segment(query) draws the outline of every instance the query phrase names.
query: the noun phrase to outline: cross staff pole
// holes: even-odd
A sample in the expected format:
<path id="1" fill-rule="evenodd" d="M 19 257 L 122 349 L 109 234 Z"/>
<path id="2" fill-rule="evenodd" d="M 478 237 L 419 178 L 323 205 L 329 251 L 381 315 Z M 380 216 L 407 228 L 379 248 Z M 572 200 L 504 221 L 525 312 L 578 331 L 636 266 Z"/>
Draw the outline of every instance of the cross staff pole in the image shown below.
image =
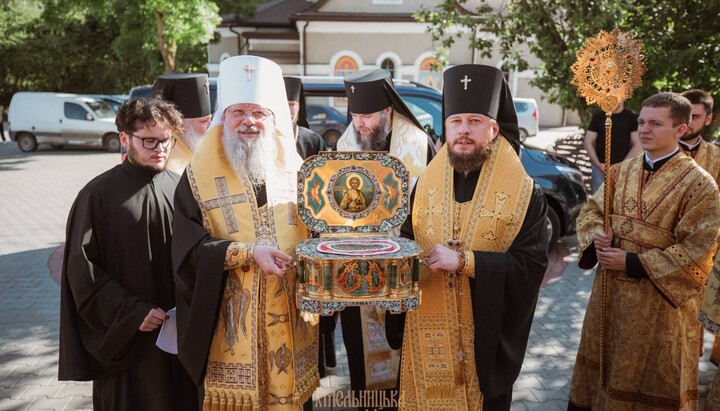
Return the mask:
<path id="1" fill-rule="evenodd" d="M 644 56 L 641 43 L 634 40 L 631 35 L 615 29 L 608 33 L 602 30 L 596 37 L 586 39 L 585 47 L 576 53 L 577 60 L 571 67 L 574 74 L 571 84 L 577 85 L 579 95 L 585 98 L 588 105 L 598 104 L 606 114 L 605 128 L 606 126 L 604 173 L 605 181 L 603 193 L 603 230 L 609 234 L 611 230 L 611 221 L 613 190 L 616 182 L 611 180 L 611 143 L 612 113 L 619 105 L 620 101 L 630 97 L 634 89 L 641 84 L 641 77 L 645 70 L 643 61 Z M 607 278 L 610 274 L 601 266 L 598 271 L 601 277 L 600 331 L 598 383 L 601 387 L 605 385 L 604 357 L 605 353 L 606 323 Z"/>

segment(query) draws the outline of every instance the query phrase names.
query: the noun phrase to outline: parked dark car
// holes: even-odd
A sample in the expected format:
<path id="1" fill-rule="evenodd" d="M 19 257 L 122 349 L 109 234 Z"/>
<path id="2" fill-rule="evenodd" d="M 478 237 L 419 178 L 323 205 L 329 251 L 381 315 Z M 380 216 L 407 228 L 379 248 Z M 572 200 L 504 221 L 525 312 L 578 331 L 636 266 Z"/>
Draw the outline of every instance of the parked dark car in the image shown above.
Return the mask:
<path id="1" fill-rule="evenodd" d="M 549 206 L 547 221 L 550 232 L 550 243 L 553 248 L 559 237 L 574 232 L 576 219 L 582 207 L 588 199 L 584 189 L 582 173 L 565 158 L 541 149 L 522 144 L 520 158 L 525 170 L 542 189 Z M 442 96 L 438 90 L 409 81 L 396 81 L 396 88 L 408 107 L 418 119 L 433 140 L 437 140 L 443 131 L 442 110 Z M 341 78 L 324 78 L 308 77 L 302 79 L 309 106 L 323 102 L 328 106 L 335 102 L 343 109 L 345 89 Z M 339 113 L 347 120 L 346 115 Z"/>
<path id="2" fill-rule="evenodd" d="M 327 146 L 334 149 L 337 141 L 342 134 L 346 130 L 348 120 L 346 115 L 327 105 L 311 104 L 306 105 L 307 115 L 307 119 L 311 130 L 323 137 Z"/>

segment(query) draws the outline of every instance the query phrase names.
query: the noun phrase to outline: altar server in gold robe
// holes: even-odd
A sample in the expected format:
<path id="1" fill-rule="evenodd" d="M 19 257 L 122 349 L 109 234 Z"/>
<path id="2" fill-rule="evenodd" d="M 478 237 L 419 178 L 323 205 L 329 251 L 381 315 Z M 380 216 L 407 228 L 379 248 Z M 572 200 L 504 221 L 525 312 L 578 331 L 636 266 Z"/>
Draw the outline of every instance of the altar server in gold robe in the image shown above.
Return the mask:
<path id="1" fill-rule="evenodd" d="M 310 234 L 296 216 L 296 172 L 302 162 L 296 150 L 289 110 L 280 67 L 271 61 L 256 56 L 236 56 L 221 62 L 219 77 L 218 117 L 202 141 L 179 183 L 175 197 L 176 213 L 173 252 L 177 293 L 178 346 L 180 359 L 198 386 L 204 389 L 204 410 L 296 410 L 308 401 L 318 384 L 317 359 L 317 328 L 303 321 L 295 304 L 296 272 L 287 268 L 296 244 Z"/>
<path id="2" fill-rule="evenodd" d="M 420 274 L 422 302 L 418 310 L 388 317 L 388 338 L 394 347 L 402 341 L 402 356 L 399 405 L 401 410 L 509 410 L 512 398 L 512 387 L 521 369 L 540 286 L 547 266 L 548 235 L 546 221 L 547 205 L 541 190 L 526 173 L 518 157 L 519 141 L 517 118 L 509 89 L 500 70 L 485 65 L 460 65 L 448 69 L 443 76 L 443 112 L 446 143 L 421 176 L 411 197 L 411 216 L 402 226 L 402 236 L 415 239 L 426 254 Z"/>
<path id="3" fill-rule="evenodd" d="M 180 175 L 189 163 L 201 140 L 211 123 L 211 107 L 208 78 L 206 74 L 169 74 L 160 76 L 156 79 L 153 89 L 153 95 L 160 95 L 164 100 L 174 103 L 183 116 L 183 129 L 167 161 L 167 168 Z"/>
<path id="4" fill-rule="evenodd" d="M 611 210 L 605 210 L 603 204 L 603 187 L 586 205 L 578 218 L 578 241 L 581 254 L 580 267 L 590 269 L 597 263 L 605 270 L 604 287 L 600 270 L 596 274 L 582 330 L 581 339 L 571 383 L 569 410 L 623 410 L 654 409 L 697 410 L 698 348 L 702 332 L 696 324 L 701 295 L 713 262 L 720 223 L 720 198 L 717 185 L 711 176 L 680 150 L 677 143 L 687 130 L 693 105 L 677 93 L 659 93 L 644 100 L 638 119 L 638 133 L 645 154 L 613 166 L 608 184 L 612 184 Z M 608 234 L 602 230 L 605 212 L 610 212 L 611 229 Z"/>

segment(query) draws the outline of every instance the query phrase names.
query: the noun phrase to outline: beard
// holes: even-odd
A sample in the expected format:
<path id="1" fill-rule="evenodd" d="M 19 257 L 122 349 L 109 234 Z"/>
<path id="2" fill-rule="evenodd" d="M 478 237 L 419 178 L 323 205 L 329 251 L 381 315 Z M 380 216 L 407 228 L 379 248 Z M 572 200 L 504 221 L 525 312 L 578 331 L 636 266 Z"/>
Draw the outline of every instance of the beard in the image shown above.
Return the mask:
<path id="1" fill-rule="evenodd" d="M 266 175 L 265 171 L 267 162 L 275 158 L 274 153 L 274 148 L 271 137 L 274 133 L 273 129 L 266 128 L 264 132 L 260 131 L 254 126 L 248 127 L 244 125 L 240 125 L 237 129 L 233 130 L 224 129 L 222 140 L 228 162 L 235 173 L 239 177 L 246 176 L 254 186 L 263 185 L 266 181 Z M 245 133 L 249 128 L 251 132 L 257 131 L 259 135 L 257 139 L 251 140 L 241 139 L 237 134 L 238 131 Z"/>
<path id="2" fill-rule="evenodd" d="M 701 135 L 702 129 L 700 131 L 694 132 L 692 133 L 686 134 L 680 138 L 680 140 L 686 142 L 694 139 Z"/>
<path id="3" fill-rule="evenodd" d="M 465 173 L 480 169 L 484 163 L 491 155 L 493 151 L 492 141 L 483 147 L 475 143 L 473 151 L 466 153 L 456 153 L 453 149 L 456 143 L 463 140 L 462 136 L 460 139 L 453 143 L 453 145 L 449 147 L 448 156 L 451 164 L 455 170 Z"/>
<path id="4" fill-rule="evenodd" d="M 199 132 L 195 129 L 186 125 L 184 131 L 181 136 L 182 141 L 186 144 L 189 150 L 194 153 L 196 152 L 201 140 L 204 135 Z"/>
<path id="5" fill-rule="evenodd" d="M 386 112 L 381 112 L 378 125 L 370 129 L 369 135 L 367 137 L 363 137 L 353 123 L 352 125 L 355 132 L 356 140 L 362 151 L 384 151 L 387 144 L 387 137 L 391 130 L 391 126 L 385 113 Z"/>
<path id="6" fill-rule="evenodd" d="M 138 158 L 138 154 L 132 145 L 129 144 L 128 147 L 127 157 L 130 162 L 144 173 L 148 175 L 153 176 L 157 174 L 166 170 L 167 164 L 167 157 L 165 162 L 157 164 L 143 164 L 141 160 Z"/>

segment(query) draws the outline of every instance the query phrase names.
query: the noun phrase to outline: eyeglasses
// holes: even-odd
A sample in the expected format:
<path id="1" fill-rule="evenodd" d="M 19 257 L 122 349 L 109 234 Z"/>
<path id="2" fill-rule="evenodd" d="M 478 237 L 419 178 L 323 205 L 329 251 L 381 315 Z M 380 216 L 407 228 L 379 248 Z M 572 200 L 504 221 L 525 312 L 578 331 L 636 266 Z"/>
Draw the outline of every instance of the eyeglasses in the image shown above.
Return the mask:
<path id="1" fill-rule="evenodd" d="M 135 137 L 141 140 L 143 148 L 150 150 L 155 150 L 160 144 L 163 149 L 172 148 L 175 146 L 177 139 L 172 137 L 165 139 L 160 139 L 156 137 L 142 137 L 129 133 L 131 137 Z"/>
<path id="2" fill-rule="evenodd" d="M 263 121 L 271 115 L 272 113 L 268 111 L 264 110 L 251 110 L 253 111 L 238 109 L 231 110 L 233 115 L 238 117 L 243 118 L 249 114 L 254 120 L 259 122 Z"/>

